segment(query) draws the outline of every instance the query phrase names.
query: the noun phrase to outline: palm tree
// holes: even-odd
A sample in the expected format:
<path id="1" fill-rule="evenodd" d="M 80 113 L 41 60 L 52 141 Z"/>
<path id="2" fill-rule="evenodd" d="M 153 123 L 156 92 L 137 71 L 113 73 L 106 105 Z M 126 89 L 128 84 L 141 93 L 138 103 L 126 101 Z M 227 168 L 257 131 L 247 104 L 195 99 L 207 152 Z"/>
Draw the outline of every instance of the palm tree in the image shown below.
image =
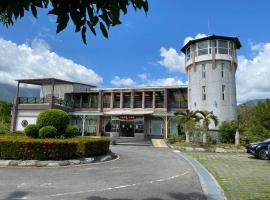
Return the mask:
<path id="1" fill-rule="evenodd" d="M 208 133 L 209 131 L 209 125 L 210 125 L 212 121 L 216 127 L 217 126 L 219 122 L 219 121 L 216 115 L 213 114 L 213 112 L 205 111 L 196 111 L 195 114 L 200 117 L 200 120 L 202 120 L 203 129 Z M 206 143 L 206 133 L 204 133 L 203 136 L 203 143 Z"/>
<path id="2" fill-rule="evenodd" d="M 186 136 L 186 141 L 187 143 L 191 141 L 190 140 L 189 135 L 192 128 L 192 127 L 194 128 L 196 122 L 200 120 L 199 116 L 196 115 L 196 112 L 188 110 L 184 111 L 186 112 L 179 112 L 175 113 L 175 115 L 180 117 L 180 120 L 183 124 L 184 131 Z"/>

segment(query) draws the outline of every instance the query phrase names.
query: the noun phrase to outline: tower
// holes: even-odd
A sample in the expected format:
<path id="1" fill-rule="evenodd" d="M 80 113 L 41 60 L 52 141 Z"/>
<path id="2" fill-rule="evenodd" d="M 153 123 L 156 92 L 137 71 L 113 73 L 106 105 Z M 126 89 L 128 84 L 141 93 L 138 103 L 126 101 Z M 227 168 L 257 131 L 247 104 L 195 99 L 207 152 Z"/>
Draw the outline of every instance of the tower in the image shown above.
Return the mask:
<path id="1" fill-rule="evenodd" d="M 188 76 L 188 109 L 193 111 L 200 110 L 212 111 L 218 118 L 220 122 L 230 120 L 236 120 L 237 116 L 236 109 L 237 104 L 236 99 L 236 93 L 235 74 L 237 67 L 237 56 L 236 51 L 242 47 L 237 37 L 232 37 L 212 35 L 203 38 L 191 40 L 186 44 L 185 44 L 181 50 L 185 55 L 185 66 Z M 213 123 L 210 128 L 215 129 Z"/>

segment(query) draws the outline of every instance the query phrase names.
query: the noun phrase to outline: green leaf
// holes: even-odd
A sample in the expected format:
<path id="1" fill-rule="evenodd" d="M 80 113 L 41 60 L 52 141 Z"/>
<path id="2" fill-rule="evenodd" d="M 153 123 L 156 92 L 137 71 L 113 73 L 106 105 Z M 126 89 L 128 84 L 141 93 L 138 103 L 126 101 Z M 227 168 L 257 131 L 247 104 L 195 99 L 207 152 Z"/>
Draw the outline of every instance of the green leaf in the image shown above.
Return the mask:
<path id="1" fill-rule="evenodd" d="M 86 39 L 86 26 L 83 26 L 81 33 L 84 44 L 87 44 Z"/>
<path id="2" fill-rule="evenodd" d="M 37 18 L 37 10 L 35 6 L 33 5 L 31 5 L 31 10 L 34 17 Z"/>
<path id="3" fill-rule="evenodd" d="M 100 23 L 100 28 L 104 37 L 108 39 L 108 34 L 107 30 L 105 26 L 101 21 Z"/>
<path id="4" fill-rule="evenodd" d="M 58 23 L 57 27 L 57 31 L 56 32 L 58 33 L 65 29 L 68 23 L 69 19 L 69 18 L 68 14 L 62 14 L 64 15 L 59 15 L 57 19 L 57 23 Z"/>
<path id="5" fill-rule="evenodd" d="M 90 21 L 87 21 L 87 23 L 90 29 L 95 36 L 96 36 L 96 32 L 93 26 Z"/>

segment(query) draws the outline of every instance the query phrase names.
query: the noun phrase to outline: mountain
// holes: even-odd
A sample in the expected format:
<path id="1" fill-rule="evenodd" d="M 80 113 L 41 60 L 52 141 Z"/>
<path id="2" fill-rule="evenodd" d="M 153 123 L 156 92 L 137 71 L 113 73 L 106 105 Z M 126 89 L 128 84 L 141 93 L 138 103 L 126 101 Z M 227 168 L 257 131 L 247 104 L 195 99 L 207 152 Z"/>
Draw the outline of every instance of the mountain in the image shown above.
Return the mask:
<path id="1" fill-rule="evenodd" d="M 0 100 L 3 100 L 8 102 L 12 102 L 12 101 L 16 94 L 16 86 L 5 84 L 0 83 Z M 20 96 L 27 96 L 32 97 L 37 96 L 37 98 L 40 94 L 40 90 L 36 88 L 28 88 L 20 87 Z"/>
<path id="2" fill-rule="evenodd" d="M 239 105 L 240 106 L 253 107 L 257 105 L 257 103 L 261 102 L 265 102 L 267 100 L 265 99 L 255 99 L 253 100 L 249 100 Z"/>

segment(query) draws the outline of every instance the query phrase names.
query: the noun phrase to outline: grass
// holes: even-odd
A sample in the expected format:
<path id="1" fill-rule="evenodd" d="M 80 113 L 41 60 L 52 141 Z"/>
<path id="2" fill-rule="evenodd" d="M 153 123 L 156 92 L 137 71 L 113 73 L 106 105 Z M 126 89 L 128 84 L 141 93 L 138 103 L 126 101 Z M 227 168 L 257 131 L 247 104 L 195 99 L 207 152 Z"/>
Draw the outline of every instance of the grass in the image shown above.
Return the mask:
<path id="1" fill-rule="evenodd" d="M 247 154 L 243 153 L 220 153 L 198 152 L 185 152 L 194 158 L 207 168 L 210 173 L 214 176 L 224 190 L 226 197 L 230 200 L 263 200 L 270 199 L 270 161 L 261 160 L 255 159 Z"/>
<path id="2" fill-rule="evenodd" d="M 216 148 L 233 149 L 245 149 L 245 146 L 243 145 L 239 145 L 235 146 L 235 144 L 220 143 L 212 144 L 204 144 L 201 142 L 194 143 L 190 142 L 191 143 L 181 142 L 176 142 L 172 144 L 173 146 L 186 147 L 192 147 L 196 148 L 194 147 L 210 148 Z"/>

